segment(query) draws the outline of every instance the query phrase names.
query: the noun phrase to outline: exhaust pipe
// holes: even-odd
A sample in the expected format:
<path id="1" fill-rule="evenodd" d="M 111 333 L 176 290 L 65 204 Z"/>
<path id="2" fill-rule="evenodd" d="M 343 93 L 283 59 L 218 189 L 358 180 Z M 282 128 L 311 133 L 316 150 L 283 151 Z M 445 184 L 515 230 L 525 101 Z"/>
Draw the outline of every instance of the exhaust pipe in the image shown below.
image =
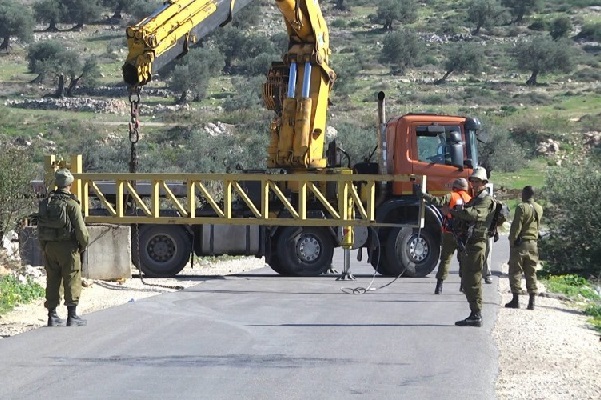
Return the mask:
<path id="1" fill-rule="evenodd" d="M 379 172 L 382 176 L 387 173 L 387 161 L 386 157 L 387 153 L 386 132 L 386 121 L 385 98 L 385 93 L 381 90 L 378 94 L 378 122 L 377 120 L 378 128 L 378 145 L 377 152 Z M 386 182 L 380 182 L 380 189 L 381 199 L 384 198 L 386 190 Z"/>

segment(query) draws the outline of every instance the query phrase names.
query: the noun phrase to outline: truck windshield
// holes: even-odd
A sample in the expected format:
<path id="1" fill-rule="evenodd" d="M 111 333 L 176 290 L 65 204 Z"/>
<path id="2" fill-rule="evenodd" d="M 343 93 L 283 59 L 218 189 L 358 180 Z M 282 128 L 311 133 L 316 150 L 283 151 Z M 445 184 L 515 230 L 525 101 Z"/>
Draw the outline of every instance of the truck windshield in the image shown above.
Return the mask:
<path id="1" fill-rule="evenodd" d="M 444 132 L 432 132 L 428 130 L 428 126 L 416 126 L 418 161 L 439 164 L 451 164 L 451 157 L 450 150 L 446 144 L 446 140 L 447 134 L 453 131 L 461 132 L 461 127 L 457 126 L 444 126 Z"/>

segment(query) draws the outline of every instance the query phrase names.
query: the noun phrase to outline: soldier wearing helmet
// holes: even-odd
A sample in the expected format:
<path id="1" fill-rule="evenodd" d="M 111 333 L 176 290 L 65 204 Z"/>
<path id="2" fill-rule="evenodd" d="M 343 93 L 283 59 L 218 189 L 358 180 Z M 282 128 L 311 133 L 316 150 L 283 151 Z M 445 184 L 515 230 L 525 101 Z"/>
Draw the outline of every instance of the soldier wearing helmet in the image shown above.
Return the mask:
<path id="1" fill-rule="evenodd" d="M 60 289 L 62 284 L 64 291 L 65 304 L 67 308 L 67 326 L 81 326 L 86 325 L 86 320 L 77 316 L 76 311 L 81 291 L 81 265 L 80 254 L 88 246 L 89 238 L 78 199 L 70 191 L 74 178 L 70 171 L 66 169 L 58 169 L 55 174 L 55 182 L 57 189 L 52 191 L 48 197 L 40 202 L 40 208 L 38 216 L 38 236 L 44 257 L 45 268 L 47 272 L 46 303 L 44 304 L 48 311 L 48 326 L 58 326 L 63 325 L 65 321 L 58 316 L 56 309 L 60 302 Z"/>
<path id="2" fill-rule="evenodd" d="M 437 282 L 434 293 L 438 295 L 442 293 L 443 282 L 448 276 L 451 259 L 458 247 L 454 232 L 457 228 L 454 223 L 451 213 L 446 213 L 443 218 L 442 231 L 442 242 L 437 274 L 436 275 Z M 439 207 L 446 206 L 452 209 L 461 207 L 470 201 L 471 197 L 468 193 L 468 181 L 464 178 L 457 178 L 453 183 L 452 188 L 452 192 L 440 197 L 433 196 L 428 193 L 424 194 L 424 199 L 430 203 Z M 461 269 L 461 259 L 459 251 L 458 254 L 458 259 Z"/>
<path id="3" fill-rule="evenodd" d="M 473 190 L 474 198 L 461 209 L 452 209 L 448 207 L 443 207 L 443 212 L 451 214 L 455 219 L 463 221 L 461 236 L 465 242 L 465 250 L 462 256 L 462 285 L 471 310 L 468 318 L 455 322 L 456 326 L 482 326 L 482 272 L 488 239 L 488 231 L 494 215 L 494 203 L 485 186 L 488 181 L 486 170 L 482 167 L 476 167 L 469 178 Z"/>

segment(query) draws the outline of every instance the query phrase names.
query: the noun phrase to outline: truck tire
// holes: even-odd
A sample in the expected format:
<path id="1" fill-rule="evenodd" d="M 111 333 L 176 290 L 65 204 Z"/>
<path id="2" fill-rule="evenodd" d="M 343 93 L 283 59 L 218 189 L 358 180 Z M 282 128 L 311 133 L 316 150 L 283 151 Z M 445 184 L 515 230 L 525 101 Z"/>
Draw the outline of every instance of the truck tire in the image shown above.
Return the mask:
<path id="1" fill-rule="evenodd" d="M 139 228 L 139 255 L 138 253 L 135 235 L 132 235 L 132 260 L 135 266 L 139 268 L 146 275 L 150 277 L 172 277 L 179 273 L 186 265 L 190 259 L 192 243 L 190 237 L 186 231 L 180 227 L 165 225 L 144 225 Z"/>
<path id="2" fill-rule="evenodd" d="M 405 227 L 392 230 L 387 240 L 386 251 L 386 271 L 393 276 L 397 276 L 401 274 L 406 277 L 424 277 L 431 273 L 436 267 L 440 253 L 440 245 L 433 234 L 426 229 L 422 229 L 418 236 L 418 228 Z"/>
<path id="3" fill-rule="evenodd" d="M 326 228 L 301 227 L 287 227 L 282 230 L 277 241 L 277 258 L 280 262 L 278 268 L 282 270 L 287 274 L 298 276 L 317 276 L 325 272 L 331 266 L 334 250 L 334 240 Z"/>

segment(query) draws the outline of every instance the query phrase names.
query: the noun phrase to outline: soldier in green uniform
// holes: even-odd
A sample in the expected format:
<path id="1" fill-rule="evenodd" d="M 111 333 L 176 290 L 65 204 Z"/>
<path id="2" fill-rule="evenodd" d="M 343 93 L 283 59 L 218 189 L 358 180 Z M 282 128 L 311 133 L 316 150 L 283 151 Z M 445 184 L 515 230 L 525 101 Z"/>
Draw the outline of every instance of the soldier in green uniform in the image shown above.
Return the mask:
<path id="1" fill-rule="evenodd" d="M 55 183 L 58 189 L 51 192 L 48 198 L 41 201 L 38 219 L 38 236 L 44 257 L 47 276 L 46 299 L 45 306 L 48 310 L 48 326 L 59 326 L 64 324 L 64 320 L 58 316 L 56 309 L 60 301 L 59 289 L 63 283 L 65 303 L 67 307 L 67 326 L 86 326 L 86 320 L 79 317 L 76 313 L 81 291 L 81 263 L 80 255 L 85 249 L 89 242 L 89 237 L 78 199 L 69 191 L 74 180 L 73 176 L 68 169 L 61 169 L 55 172 Z"/>
<path id="2" fill-rule="evenodd" d="M 457 243 L 454 232 L 457 228 L 454 223 L 452 216 L 445 213 L 442 228 L 442 240 L 439 264 L 436 276 L 437 282 L 434 293 L 441 295 L 444 281 L 447 277 L 452 256 L 457 249 Z M 464 178 L 457 178 L 452 185 L 452 192 L 440 197 L 434 196 L 427 193 L 424 194 L 424 199 L 428 202 L 439 207 L 447 205 L 451 208 L 460 207 L 467 203 L 471 200 L 471 196 L 467 193 L 468 189 L 468 181 Z M 458 260 L 461 270 L 461 257 L 458 251 Z"/>
<path id="3" fill-rule="evenodd" d="M 481 167 L 476 167 L 469 179 L 473 188 L 474 198 L 461 209 L 452 209 L 443 206 L 443 213 L 450 212 L 453 217 L 464 222 L 464 228 L 459 238 L 465 242 L 465 251 L 463 255 L 462 270 L 462 285 L 471 311 L 469 317 L 454 324 L 458 326 L 482 326 L 482 275 L 489 230 L 494 214 L 494 203 L 485 186 L 488 181 L 486 170 Z"/>
<path id="4" fill-rule="evenodd" d="M 522 191 L 522 202 L 517 206 L 511 226 L 509 236 L 510 248 L 509 271 L 510 288 L 514 298 L 504 306 L 510 308 L 519 308 L 519 302 L 518 297 L 521 290 L 521 286 L 522 272 L 526 280 L 526 287 L 529 297 L 528 310 L 533 310 L 535 305 L 535 297 L 538 290 L 537 286 L 536 269 L 538 262 L 538 249 L 537 245 L 540 223 L 543 213 L 542 207 L 534 201 L 534 191 L 532 186 L 525 186 Z"/>

